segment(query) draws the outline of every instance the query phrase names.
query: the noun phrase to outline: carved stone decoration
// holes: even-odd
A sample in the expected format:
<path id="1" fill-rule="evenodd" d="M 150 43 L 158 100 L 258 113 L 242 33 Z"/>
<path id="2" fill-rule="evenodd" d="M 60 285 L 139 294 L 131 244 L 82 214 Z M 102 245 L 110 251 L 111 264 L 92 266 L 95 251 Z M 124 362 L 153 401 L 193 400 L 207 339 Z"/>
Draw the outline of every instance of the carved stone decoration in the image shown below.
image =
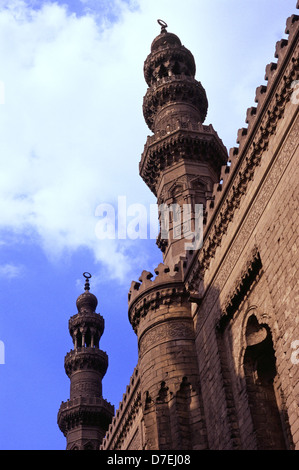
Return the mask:
<path id="1" fill-rule="evenodd" d="M 156 276 L 152 281 L 153 274 L 144 270 L 137 284 L 134 280 L 131 284 L 131 288 L 128 295 L 129 307 L 129 320 L 136 333 L 141 320 L 146 317 L 150 311 L 158 310 L 161 306 L 174 305 L 180 305 L 184 302 L 188 295 L 182 282 L 183 270 L 183 263 L 178 264 L 171 270 L 166 266 L 161 263 L 155 270 Z"/>
<path id="2" fill-rule="evenodd" d="M 194 79 L 195 71 L 195 63 L 192 53 L 182 45 L 180 39 L 175 35 L 166 31 L 162 31 L 160 35 L 152 42 L 151 51 L 144 64 L 144 73 L 145 79 L 149 87 L 144 99 L 143 109 L 145 120 L 151 130 L 155 131 L 159 123 L 163 122 L 168 124 L 169 118 L 164 119 L 165 115 L 159 116 L 160 112 L 167 102 L 168 105 L 175 104 L 173 111 L 167 111 L 167 114 L 177 115 L 178 103 L 184 103 L 186 110 L 186 104 L 189 109 L 188 115 L 194 114 L 198 118 L 194 120 L 203 122 L 206 116 L 208 104 L 205 91 L 201 84 Z"/>
<path id="3" fill-rule="evenodd" d="M 90 369 L 99 372 L 102 377 L 105 375 L 108 365 L 108 358 L 107 354 L 99 349 L 93 348 L 89 348 L 86 347 L 82 348 L 77 348 L 75 351 L 73 350 L 68 353 L 65 358 L 65 368 L 66 374 L 70 377 L 75 372 L 79 370 L 86 370 Z"/>
<path id="4" fill-rule="evenodd" d="M 263 342 L 266 338 L 268 334 L 268 332 L 265 327 L 259 324 L 255 316 L 253 314 L 249 319 L 247 324 L 246 333 L 246 342 L 247 346 L 254 346 L 259 344 Z"/>
<path id="5" fill-rule="evenodd" d="M 226 164 L 228 159 L 227 152 L 222 142 L 211 125 L 209 126 L 201 126 L 199 131 L 184 129 L 179 127 L 171 132 L 165 133 L 163 137 L 150 138 L 145 146 L 139 166 L 140 175 L 155 195 L 157 195 L 158 184 L 163 170 L 180 161 L 187 161 L 201 163 L 206 163 L 208 160 L 215 173 L 220 175 L 221 166 Z"/>
<path id="6" fill-rule="evenodd" d="M 233 246 L 225 260 L 217 277 L 217 289 L 222 289 L 223 283 L 227 280 L 228 265 L 236 262 L 240 256 L 242 250 L 252 231 L 252 228 L 263 212 L 269 200 L 270 196 L 275 190 L 276 184 L 283 172 L 288 162 L 298 147 L 299 127 L 299 119 L 297 118 L 284 146 L 279 152 L 271 172 L 267 177 L 254 205 L 247 215 L 246 220 L 237 236 Z M 228 225 L 231 220 L 231 215 L 230 204 L 235 204 L 235 209 L 240 203 L 241 193 L 234 184 L 222 202 L 221 211 L 214 220 L 214 225 L 210 226 L 208 232 L 204 238 L 203 246 L 198 256 L 193 259 L 188 268 L 188 272 L 186 278 L 188 289 L 198 289 L 206 269 L 208 269 L 211 260 L 215 255 L 216 249 L 220 245 L 223 234 L 226 233 Z"/>
<path id="7" fill-rule="evenodd" d="M 285 54 L 279 58 L 279 69 L 275 68 L 276 73 L 268 87 L 263 86 L 258 88 L 256 100 L 258 104 L 256 112 L 247 114 L 254 118 L 254 123 L 250 120 L 249 132 L 238 133 L 239 149 L 233 149 L 234 156 L 231 160 L 232 165 L 221 194 L 215 188 L 213 206 L 208 206 L 207 215 L 206 233 L 203 247 L 198 262 L 194 259 L 196 264 L 188 276 L 188 283 L 194 290 L 202 277 L 197 274 L 207 268 L 221 242 L 222 236 L 227 232 L 228 224 L 232 221 L 235 211 L 239 206 L 242 198 L 246 193 L 249 183 L 252 179 L 256 168 L 260 163 L 263 153 L 268 147 L 270 139 L 275 132 L 279 121 L 283 116 L 286 105 L 290 100 L 293 91 L 291 84 L 299 78 L 299 48 L 298 40 L 288 52 L 290 56 L 286 56 L 286 45 Z M 288 139 L 288 145 L 293 147 L 282 151 L 286 158 L 295 151 L 298 140 L 298 125 L 296 124 L 292 131 L 292 135 Z M 289 28 L 292 23 L 292 31 L 295 32 L 295 21 L 298 25 L 299 16 L 293 15 L 288 22 Z M 275 186 L 274 180 L 271 184 L 272 191 Z"/>
<path id="8" fill-rule="evenodd" d="M 193 325 L 189 317 L 184 320 L 186 321 L 178 320 L 154 326 L 145 336 L 141 336 L 139 340 L 139 356 L 142 357 L 145 351 L 147 351 L 150 345 L 152 347 L 164 340 L 174 340 L 187 339 L 194 340 L 194 330 Z"/>

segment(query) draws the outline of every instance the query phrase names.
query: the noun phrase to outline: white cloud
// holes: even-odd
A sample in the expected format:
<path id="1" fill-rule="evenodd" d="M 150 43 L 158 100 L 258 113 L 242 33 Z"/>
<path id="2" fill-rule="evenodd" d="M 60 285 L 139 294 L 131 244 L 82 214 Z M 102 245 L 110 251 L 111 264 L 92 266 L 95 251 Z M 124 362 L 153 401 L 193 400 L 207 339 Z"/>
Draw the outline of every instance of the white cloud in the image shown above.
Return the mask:
<path id="1" fill-rule="evenodd" d="M 236 32 L 231 29 L 231 18 L 220 0 L 208 1 L 186 0 L 184 6 L 177 0 L 127 2 L 119 0 L 101 3 L 102 10 L 94 11 L 95 4 L 92 0 L 82 1 L 86 14 L 77 15 L 57 3 L 45 3 L 40 9 L 33 9 L 28 1 L 15 0 L 0 2 L 0 81 L 4 83 L 5 103 L 0 105 L 0 137 L 1 145 L 0 168 L 0 227 L 22 234 L 35 233 L 49 256 L 60 256 L 65 249 L 74 250 L 82 246 L 92 249 L 97 259 L 106 265 L 111 275 L 121 278 L 127 274 L 131 245 L 115 241 L 100 244 L 95 235 L 96 219 L 94 215 L 96 206 L 102 202 L 116 203 L 118 195 L 127 195 L 128 203 L 139 202 L 149 204 L 154 202 L 154 198 L 138 176 L 138 165 L 146 138 L 149 133 L 142 116 L 142 102 L 146 89 L 143 73 L 143 63 L 150 50 L 150 43 L 159 32 L 157 17 L 168 22 L 170 31 L 177 33 L 188 48 L 194 53 L 198 70 L 197 77 L 207 89 L 210 106 L 208 121 L 214 124 L 221 137 L 232 145 L 238 128 L 244 125 L 246 108 L 252 105 L 256 83 L 251 90 L 250 103 L 247 93 L 248 79 L 241 85 L 247 69 L 244 65 L 240 79 L 236 77 L 239 64 L 234 63 L 239 52 L 225 50 L 233 45 L 245 24 L 247 28 L 243 33 L 244 43 L 248 38 L 256 12 L 252 6 L 246 8 L 247 22 L 239 24 Z M 259 75 L 255 71 L 255 57 L 258 51 L 257 41 L 250 47 L 243 45 L 250 62 L 250 83 L 263 74 L 260 70 L 261 56 L 258 61 Z M 227 119 L 229 99 L 233 99 L 231 120 Z M 281 22 L 277 15 L 273 29 Z M 230 11 L 239 3 L 233 0 Z M 234 123 L 241 116 L 243 121 Z"/>
<path id="2" fill-rule="evenodd" d="M 0 179 L 0 226 L 20 231 L 31 227 L 37 231 L 46 250 L 52 255 L 59 254 L 65 247 L 75 249 L 82 244 L 94 249 L 99 259 L 105 259 L 94 233 L 95 224 L 94 211 L 96 204 L 105 201 L 112 202 L 120 190 L 128 190 L 125 183 L 126 167 L 132 167 L 132 163 L 126 161 L 128 150 L 123 148 L 123 139 L 127 130 L 122 124 L 124 120 L 124 109 L 120 104 L 123 86 L 120 82 L 118 66 L 122 69 L 124 59 L 116 41 L 111 40 L 112 31 L 101 35 L 95 21 L 90 15 L 79 18 L 67 14 L 65 9 L 56 5 L 47 5 L 39 11 L 32 11 L 22 2 L 16 2 L 14 7 L 0 13 L 1 45 L 5 42 L 10 46 L 0 51 L 1 62 L 4 66 L 5 104 L 0 109 L 2 156 Z M 113 255 L 122 263 L 123 255 Z M 116 243 L 111 252 L 118 250 Z"/>
<path id="3" fill-rule="evenodd" d="M 13 279 L 19 277 L 23 274 L 24 270 L 24 267 L 21 265 L 16 265 L 8 263 L 9 264 L 1 265 L 0 266 L 0 278 L 2 277 L 8 279 Z"/>

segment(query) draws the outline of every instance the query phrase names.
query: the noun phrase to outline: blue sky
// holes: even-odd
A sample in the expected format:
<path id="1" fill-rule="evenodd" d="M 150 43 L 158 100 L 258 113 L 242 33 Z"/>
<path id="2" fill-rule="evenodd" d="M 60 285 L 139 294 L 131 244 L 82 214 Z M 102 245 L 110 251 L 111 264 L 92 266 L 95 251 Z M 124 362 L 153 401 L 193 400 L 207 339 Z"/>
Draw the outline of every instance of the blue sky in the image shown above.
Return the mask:
<path id="1" fill-rule="evenodd" d="M 125 196 L 128 206 L 137 202 L 148 208 L 156 201 L 139 176 L 138 165 L 149 130 L 142 117 L 142 102 L 146 89 L 143 73 L 143 63 L 159 30 L 156 20 L 160 17 L 168 23 L 168 30 L 177 34 L 194 55 L 197 67 L 196 77 L 205 87 L 209 101 L 209 111 L 205 124 L 212 123 L 228 149 L 236 145 L 237 130 L 245 125 L 246 108 L 254 105 L 255 89 L 264 82 L 265 65 L 274 60 L 275 42 L 284 37 L 286 18 L 296 12 L 294 0 L 253 0 L 247 3 L 236 0 L 185 0 L 184 5 L 179 0 L 80 0 L 57 2 L 34 0 L 0 0 L 0 287 L 0 339 L 5 349 L 5 363 L 0 365 L 0 449 L 65 449 L 65 439 L 57 427 L 56 418 L 60 403 L 69 397 L 69 381 L 64 371 L 64 356 L 72 347 L 68 329 L 68 318 L 76 313 L 76 299 L 84 288 L 83 271 L 92 273 L 91 290 L 98 298 L 98 311 L 105 319 L 105 331 L 99 346 L 109 355 L 109 367 L 103 382 L 103 396 L 117 408 L 137 362 L 137 342 L 127 318 L 127 295 L 132 280 L 138 280 L 143 268 L 152 271 L 162 259 L 153 239 L 99 240 L 96 235 L 96 207 L 105 202 L 117 208 L 118 196 Z"/>

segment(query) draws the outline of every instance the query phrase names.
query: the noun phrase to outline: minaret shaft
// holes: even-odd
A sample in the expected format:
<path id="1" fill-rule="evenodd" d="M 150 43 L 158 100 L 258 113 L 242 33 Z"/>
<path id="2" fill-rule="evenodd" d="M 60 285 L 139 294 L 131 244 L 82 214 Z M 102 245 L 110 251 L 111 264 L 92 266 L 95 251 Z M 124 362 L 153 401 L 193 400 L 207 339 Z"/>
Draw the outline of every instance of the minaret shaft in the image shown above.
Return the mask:
<path id="1" fill-rule="evenodd" d="M 212 126 L 203 125 L 208 110 L 208 102 L 204 88 L 195 78 L 195 62 L 192 53 L 182 45 L 180 40 L 176 35 L 167 32 L 166 26 L 162 26 L 161 34 L 154 39 L 151 46 L 151 51 L 144 64 L 144 74 L 148 87 L 143 104 L 144 119 L 154 134 L 148 138 L 140 163 L 140 175 L 156 196 L 159 208 L 164 205 L 180 207 L 180 213 L 169 215 L 169 231 L 166 238 L 162 226 L 163 218 L 160 212 L 160 224 L 161 230 L 157 243 L 163 253 L 163 262 L 169 266 L 174 266 L 186 252 L 186 246 L 197 246 L 196 239 L 200 237 L 196 224 L 203 223 L 206 205 L 212 194 L 214 185 L 219 183 L 221 167 L 227 163 L 227 151 Z M 200 204 L 203 210 L 197 210 Z M 185 220 L 188 211 L 189 219 Z M 201 222 L 198 218 L 201 213 Z"/>

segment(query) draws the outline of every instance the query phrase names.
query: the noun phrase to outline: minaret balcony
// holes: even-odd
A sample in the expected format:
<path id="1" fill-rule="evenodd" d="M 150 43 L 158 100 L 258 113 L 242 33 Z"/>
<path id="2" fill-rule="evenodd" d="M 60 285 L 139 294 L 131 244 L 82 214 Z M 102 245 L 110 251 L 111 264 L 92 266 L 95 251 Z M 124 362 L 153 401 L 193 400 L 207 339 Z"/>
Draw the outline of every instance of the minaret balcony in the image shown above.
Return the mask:
<path id="1" fill-rule="evenodd" d="M 184 161 L 207 164 L 212 168 L 216 176 L 220 178 L 221 167 L 227 163 L 228 157 L 227 150 L 212 125 L 206 126 L 199 123 L 196 125 L 189 123 L 180 122 L 173 128 L 164 131 L 160 131 L 156 134 L 148 138 L 143 151 L 139 165 L 139 171 L 140 175 L 153 193 L 157 196 L 157 184 L 161 174 L 165 170 L 178 163 Z"/>
<path id="2" fill-rule="evenodd" d="M 66 435 L 68 431 L 78 426 L 78 424 L 85 425 L 96 425 L 103 426 L 108 428 L 114 414 L 114 406 L 101 397 L 77 397 L 66 402 L 62 402 L 58 414 L 58 424 L 61 431 Z"/>
<path id="3" fill-rule="evenodd" d="M 104 324 L 104 318 L 100 314 L 93 312 L 87 312 L 81 313 L 81 312 L 72 316 L 69 320 L 69 330 L 72 337 L 73 333 L 76 329 L 84 327 L 84 328 L 91 327 L 95 328 L 102 336 L 104 329 L 105 322 Z"/>
<path id="4" fill-rule="evenodd" d="M 80 347 L 70 351 L 65 357 L 65 368 L 66 374 L 70 377 L 73 372 L 80 370 L 91 370 L 99 372 L 102 377 L 104 376 L 107 370 L 108 366 L 108 358 L 107 354 L 103 351 L 97 348 L 93 347 Z"/>
<path id="5" fill-rule="evenodd" d="M 147 91 L 143 103 L 143 112 L 145 120 L 148 126 L 153 132 L 157 129 L 157 115 L 165 109 L 166 114 L 168 114 L 167 107 L 170 103 L 176 104 L 175 108 L 178 109 L 178 103 L 180 103 L 181 112 L 187 113 L 196 122 L 204 122 L 207 113 L 208 103 L 205 91 L 200 82 L 191 77 L 176 75 L 169 77 L 165 77 L 158 82 L 155 86 L 151 86 Z M 162 118 L 160 117 L 158 121 Z"/>

